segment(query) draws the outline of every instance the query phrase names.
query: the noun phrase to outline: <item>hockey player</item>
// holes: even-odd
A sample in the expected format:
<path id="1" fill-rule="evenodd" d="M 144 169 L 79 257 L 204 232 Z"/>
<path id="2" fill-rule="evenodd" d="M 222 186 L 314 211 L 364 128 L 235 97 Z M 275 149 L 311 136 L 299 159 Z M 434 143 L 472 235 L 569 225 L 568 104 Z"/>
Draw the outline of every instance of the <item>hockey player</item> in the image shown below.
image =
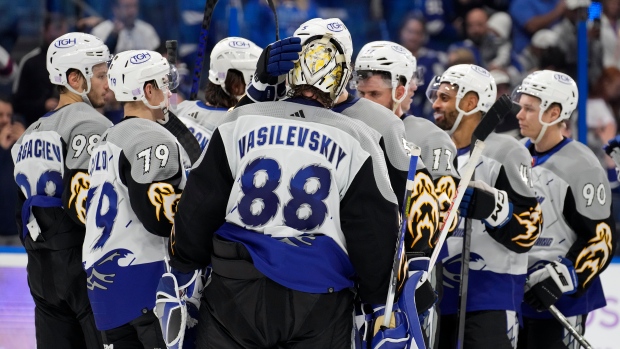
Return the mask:
<path id="1" fill-rule="evenodd" d="M 428 120 L 403 113 L 403 105 L 411 102 L 411 98 L 417 87 L 420 76 L 417 72 L 416 60 L 407 49 L 396 43 L 385 41 L 377 41 L 366 44 L 361 50 L 355 61 L 355 83 L 358 93 L 361 97 L 377 103 L 394 112 L 394 116 L 400 118 L 405 126 L 407 140 L 420 145 L 422 161 L 429 165 L 428 169 L 435 184 L 435 194 L 439 202 L 441 215 L 445 216 L 456 188 L 456 184 L 459 177 L 453 165 L 456 154 L 456 149 L 449 135 Z M 431 229 L 418 229 L 413 231 L 410 226 L 406 239 L 407 251 L 422 251 L 428 257 L 434 245 L 435 239 L 435 231 Z M 434 312 L 430 317 L 425 317 L 425 323 L 424 327 L 427 338 L 427 346 L 431 347 L 438 342 L 434 339 L 438 333 L 436 326 L 432 326 L 433 322 L 438 321 Z M 438 275 L 434 275 L 434 288 L 440 293 L 441 279 L 437 280 Z M 422 294 L 417 292 L 418 311 L 423 311 L 422 300 Z M 421 174 L 417 180 L 423 180 Z M 435 340 L 429 341 L 430 337 Z"/>
<path id="2" fill-rule="evenodd" d="M 527 268 L 527 252 L 533 245 L 540 232 L 542 221 L 541 210 L 531 190 L 531 157 L 514 138 L 491 133 L 485 141 L 486 146 L 477 165 L 473 181 L 468 189 L 459 208 L 459 213 L 469 219 L 461 219 L 453 235 L 447 238 L 441 257 L 443 264 L 443 298 L 441 303 L 440 348 L 453 348 L 456 335 L 463 236 L 466 229 L 471 229 L 471 247 L 466 310 L 465 331 L 464 348 L 515 348 L 518 326 L 517 313 L 520 309 Z M 435 77 L 427 90 L 427 96 L 433 104 L 437 125 L 449 133 L 457 148 L 457 166 L 460 171 L 468 160 L 473 131 L 485 113 L 496 100 L 496 88 L 494 80 L 486 69 L 473 65 L 457 65 L 450 68 L 439 77 Z"/>
<path id="3" fill-rule="evenodd" d="M 88 195 L 87 227 L 83 250 L 83 261 L 88 277 L 89 297 L 94 311 L 97 328 L 103 332 L 104 343 L 115 348 L 165 348 L 159 323 L 153 311 L 158 283 L 165 270 L 166 247 L 179 197 L 185 182 L 185 154 L 173 135 L 154 121 L 163 119 L 168 107 L 168 95 L 177 80 L 167 61 L 157 52 L 140 50 L 119 53 L 112 61 L 108 75 L 109 85 L 118 101 L 124 102 L 125 119 L 106 132 L 92 154 L 89 166 L 91 185 Z"/>
<path id="4" fill-rule="evenodd" d="M 202 149 L 205 148 L 215 128 L 225 116 L 228 110 L 236 105 L 238 101 L 245 93 L 246 86 L 251 80 L 256 68 L 256 63 L 262 51 L 259 47 L 249 40 L 238 37 L 228 37 L 217 43 L 211 52 L 210 59 L 209 79 L 205 93 L 205 103 L 199 100 L 195 101 L 185 100 L 178 105 L 176 113 L 197 139 Z"/>
<path id="5" fill-rule="evenodd" d="M 50 81 L 59 87 L 60 95 L 58 107 L 43 116 L 29 127 L 12 148 L 12 155 L 15 166 L 15 180 L 20 188 L 20 205 L 17 211 L 19 231 L 28 255 L 28 282 L 35 304 L 35 319 L 37 348 L 102 348 L 101 337 L 96 328 L 91 307 L 87 299 L 86 276 L 81 265 L 81 247 L 84 240 L 84 227 L 86 215 L 86 196 L 89 186 L 87 170 L 88 160 L 93 148 L 104 131 L 113 124 L 92 107 L 103 107 L 105 95 L 108 90 L 106 61 L 110 59 L 109 50 L 100 39 L 88 34 L 78 33 L 68 33 L 54 40 L 48 48 L 46 60 Z"/>
<path id="6" fill-rule="evenodd" d="M 562 136 L 562 123 L 569 119 L 578 102 L 578 89 L 572 78 L 565 74 L 544 69 L 528 75 L 513 96 L 513 101 L 519 104 L 522 108 L 517 117 L 522 135 L 526 137 L 525 145 L 533 157 L 532 179 L 536 197 L 541 204 L 544 217 L 544 230 L 529 253 L 528 261 L 529 275 L 525 290 L 523 309 L 524 328 L 519 335 L 518 348 L 580 348 L 579 344 L 547 310 L 551 305 L 555 305 L 558 309 L 580 333 L 584 333 L 587 313 L 606 305 L 605 298 L 599 276 L 609 264 L 614 253 L 615 239 L 615 224 L 611 210 L 611 192 L 606 173 L 591 150 L 582 144 Z"/>
<path id="7" fill-rule="evenodd" d="M 193 169 L 180 203 L 170 244 L 171 265 L 186 273 L 213 263 L 212 279 L 203 294 L 197 347 L 238 348 L 256 347 L 351 348 L 353 289 L 357 283 L 358 295 L 367 302 L 384 304 L 394 250 L 398 218 L 396 199 L 390 187 L 377 133 L 363 124 L 327 110 L 344 90 L 349 72 L 343 42 L 324 28 L 305 40 L 302 53 L 291 77 L 291 97 L 286 101 L 259 103 L 233 109 L 215 131 L 199 165 Z M 323 69 L 309 71 L 319 64 Z M 307 74 L 302 78 L 301 69 Z"/>

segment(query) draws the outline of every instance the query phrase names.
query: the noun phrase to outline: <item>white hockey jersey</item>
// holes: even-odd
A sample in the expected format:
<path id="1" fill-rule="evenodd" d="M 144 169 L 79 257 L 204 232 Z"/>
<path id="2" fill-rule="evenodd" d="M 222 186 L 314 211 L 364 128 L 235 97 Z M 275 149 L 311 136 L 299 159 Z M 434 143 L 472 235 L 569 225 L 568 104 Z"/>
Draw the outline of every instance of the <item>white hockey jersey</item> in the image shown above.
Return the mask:
<path id="1" fill-rule="evenodd" d="M 92 155 L 89 166 L 91 186 L 88 192 L 87 224 L 82 256 L 87 276 L 88 293 L 98 330 L 106 330 L 123 325 L 143 314 L 143 309 L 153 309 L 155 305 L 155 294 L 159 280 L 165 271 L 164 258 L 166 254 L 166 248 L 180 194 L 185 184 L 185 173 L 183 163 L 183 154 L 174 136 L 155 122 L 138 118 L 126 118 L 105 133 Z"/>
<path id="2" fill-rule="evenodd" d="M 83 241 L 83 233 L 86 214 L 86 198 L 89 182 L 87 171 L 88 160 L 93 148 L 112 123 L 90 106 L 81 102 L 67 105 L 57 110 L 49 112 L 29 127 L 12 148 L 12 155 L 15 166 L 14 171 L 15 180 L 20 188 L 20 201 L 22 205 L 18 213 L 22 218 L 19 226 L 26 249 L 45 248 L 61 249 L 81 245 Z"/>
<path id="3" fill-rule="evenodd" d="M 589 147 L 567 138 L 547 152 L 537 153 L 531 141 L 525 141 L 525 145 L 533 157 L 532 176 L 535 194 L 542 208 L 544 216 L 544 230 L 529 253 L 529 274 L 561 256 L 573 262 L 578 278 L 579 286 L 576 295 L 564 295 L 555 305 L 566 317 L 585 314 L 606 304 L 599 276 L 602 271 L 608 266 L 614 254 L 615 238 L 615 224 L 611 210 L 611 189 L 605 171 Z M 539 318 L 551 318 L 550 312 L 538 312 L 524 303 L 523 312 L 525 316 Z"/>
<path id="4" fill-rule="evenodd" d="M 494 310 L 505 310 L 520 311 L 527 270 L 528 251 L 534 245 L 542 227 L 542 213 L 531 189 L 531 157 L 521 144 L 512 137 L 492 133 L 485 141 L 486 146 L 478 162 L 473 179 L 482 181 L 498 189 L 506 191 L 512 208 L 512 217 L 505 225 L 495 228 L 485 225 L 481 220 L 461 219 L 452 236 L 448 238 L 440 256 L 443 262 L 444 272 L 443 278 L 444 294 L 441 304 L 442 314 L 453 314 L 457 312 L 459 292 L 463 235 L 467 225 L 471 225 L 471 247 L 467 311 Z M 457 157 L 459 172 L 470 159 L 469 147 L 459 149 Z"/>
<path id="5" fill-rule="evenodd" d="M 225 117 L 228 109 L 224 108 L 219 108 L 208 106 L 201 101 L 193 101 L 185 100 L 177 105 L 177 115 L 181 121 L 185 124 L 195 137 L 203 150 L 206 147 L 213 132 L 217 126 Z"/>
<path id="6" fill-rule="evenodd" d="M 398 227 L 398 215 L 395 195 L 391 189 L 383 153 L 379 146 L 380 135 L 360 122 L 315 106 L 315 102 L 293 98 L 287 101 L 258 103 L 236 108 L 216 130 L 202 160 L 192 171 L 175 220 L 175 232 L 170 244 L 171 265 L 182 271 L 198 269 L 210 263 L 210 246 L 214 233 L 227 240 L 243 243 L 251 254 L 254 265 L 266 276 L 286 287 L 305 292 L 326 293 L 353 287 L 358 281 L 361 298 L 371 302 L 381 302 L 385 299 Z"/>

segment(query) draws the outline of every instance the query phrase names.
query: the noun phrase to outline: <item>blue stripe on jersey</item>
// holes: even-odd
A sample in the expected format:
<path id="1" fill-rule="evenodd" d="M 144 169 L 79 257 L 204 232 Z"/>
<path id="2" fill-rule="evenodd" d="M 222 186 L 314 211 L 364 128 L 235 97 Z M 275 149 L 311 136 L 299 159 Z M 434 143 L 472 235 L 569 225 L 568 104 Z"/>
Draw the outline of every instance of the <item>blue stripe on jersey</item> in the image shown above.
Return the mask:
<path id="1" fill-rule="evenodd" d="M 294 97 L 282 101 L 286 102 L 290 102 L 304 105 L 317 107 L 324 108 L 325 108 L 322 104 L 315 100 L 303 98 L 301 97 Z"/>
<path id="2" fill-rule="evenodd" d="M 524 287 L 526 278 L 525 274 L 521 275 L 503 274 L 482 270 L 470 270 L 469 273 L 467 311 L 494 310 L 510 310 L 519 312 L 524 293 Z M 442 314 L 453 314 L 457 313 L 459 298 L 459 274 L 455 275 L 457 279 L 455 280 L 450 279 L 445 269 L 444 276 L 443 298 L 440 304 Z M 460 275 L 460 262 L 452 264 L 451 268 L 457 268 Z"/>
<path id="3" fill-rule="evenodd" d="M 153 309 L 155 305 L 155 296 L 158 284 L 165 270 L 165 265 L 163 261 L 143 264 L 133 264 L 134 260 L 133 253 L 125 249 L 116 249 L 108 253 L 86 270 L 88 293 L 95 319 L 96 325 L 99 330 L 108 330 L 125 324 L 142 315 L 144 309 Z"/>
<path id="4" fill-rule="evenodd" d="M 564 295 L 557 301 L 555 305 L 565 317 L 569 317 L 588 313 L 596 309 L 603 308 L 606 304 L 606 302 L 600 278 L 597 276 L 584 294 L 579 297 L 573 297 L 568 295 Z M 525 303 L 523 303 L 522 308 L 523 316 L 531 318 L 552 318 L 552 315 L 548 311 L 538 312 Z"/>
<path id="5" fill-rule="evenodd" d="M 530 150 L 533 159 L 532 162 L 532 167 L 536 166 L 541 165 L 547 161 L 552 155 L 556 153 L 566 145 L 573 140 L 569 138 L 564 138 L 561 142 L 548 151 L 540 153 L 536 152 L 534 148 L 530 148 L 532 144 L 531 140 L 528 140 L 525 145 L 528 150 Z"/>
<path id="6" fill-rule="evenodd" d="M 201 101 L 197 101 L 196 105 L 201 108 L 208 110 L 219 111 L 227 111 L 228 109 L 229 108 L 217 107 L 209 106 L 205 104 L 205 103 Z"/>
<path id="7" fill-rule="evenodd" d="M 355 99 L 352 95 L 348 95 L 350 96 L 343 102 L 337 105 L 332 108 L 332 111 L 339 113 L 341 113 L 346 109 L 356 104 L 355 103 L 360 99 L 355 97 Z"/>
<path id="8" fill-rule="evenodd" d="M 457 149 L 457 157 L 468 154 L 470 150 L 470 146 L 468 144 L 468 146 L 461 148 Z"/>
<path id="9" fill-rule="evenodd" d="M 287 238 L 287 242 L 280 238 L 274 238 L 268 235 L 245 229 L 233 224 L 226 223 L 215 233 L 227 240 L 242 243 L 250 253 L 255 267 L 270 279 L 288 288 L 302 292 L 315 293 L 326 293 L 335 292 L 355 286 L 353 280 L 355 275 L 353 267 L 347 255 L 335 242 L 332 238 L 322 235 L 316 235 L 312 237 Z"/>

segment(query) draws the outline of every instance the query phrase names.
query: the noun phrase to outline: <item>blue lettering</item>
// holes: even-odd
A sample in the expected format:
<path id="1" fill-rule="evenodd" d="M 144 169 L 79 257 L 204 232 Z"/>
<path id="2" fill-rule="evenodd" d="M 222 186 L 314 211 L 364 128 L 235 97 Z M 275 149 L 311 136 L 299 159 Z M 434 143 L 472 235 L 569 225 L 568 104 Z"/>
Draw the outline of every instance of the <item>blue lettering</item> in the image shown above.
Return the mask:
<path id="1" fill-rule="evenodd" d="M 318 140 L 320 136 L 318 132 L 316 131 L 312 131 L 310 135 L 309 149 L 313 151 L 316 151 L 318 148 Z"/>
<path id="2" fill-rule="evenodd" d="M 276 140 L 276 144 L 280 145 L 285 143 L 283 139 L 281 139 L 282 133 L 282 125 L 279 125 L 278 128 Z"/>
<path id="3" fill-rule="evenodd" d="M 346 155 L 347 155 L 342 148 L 339 148 L 338 151 L 338 159 L 336 165 L 336 169 L 338 169 L 339 164 Z"/>
<path id="4" fill-rule="evenodd" d="M 40 139 L 36 139 L 35 141 L 34 148 L 34 156 L 37 157 L 41 157 L 42 149 L 42 142 Z"/>
<path id="5" fill-rule="evenodd" d="M 52 150 L 50 146 L 51 146 L 51 144 L 47 142 L 45 142 L 45 151 L 46 159 L 48 160 L 52 160 L 51 153 Z"/>
<path id="6" fill-rule="evenodd" d="M 269 143 L 270 145 L 273 144 L 273 139 L 275 132 L 275 126 L 271 126 L 271 131 L 269 137 Z"/>
<path id="7" fill-rule="evenodd" d="M 335 151 L 338 146 L 334 141 L 331 152 L 328 159 L 329 162 L 332 162 L 333 158 L 335 154 Z"/>
<path id="8" fill-rule="evenodd" d="M 294 145 L 293 136 L 294 138 L 297 128 L 296 126 L 290 126 L 288 132 L 287 140 L 286 144 L 289 145 Z"/>
<path id="9" fill-rule="evenodd" d="M 303 147 L 305 144 L 309 130 L 302 127 L 300 127 L 298 141 L 298 143 L 297 143 L 299 147 Z"/>
<path id="10" fill-rule="evenodd" d="M 54 154 L 58 162 L 62 161 L 61 160 L 61 151 L 59 146 L 57 145 L 52 145 L 53 147 Z"/>
<path id="11" fill-rule="evenodd" d="M 253 148 L 254 148 L 254 131 L 251 131 L 248 136 L 248 142 L 247 147 L 248 151 Z"/>
<path id="12" fill-rule="evenodd" d="M 327 149 L 332 140 L 328 137 L 324 135 L 323 136 L 321 142 L 321 146 L 320 153 L 324 155 L 327 159 L 328 156 L 327 154 L 328 150 Z"/>
<path id="13" fill-rule="evenodd" d="M 266 127 L 262 127 L 258 130 L 257 137 L 257 146 L 261 146 L 265 144 L 266 142 L 266 134 L 268 130 Z"/>
<path id="14" fill-rule="evenodd" d="M 30 140 L 27 145 L 27 149 L 26 156 L 28 157 L 32 157 L 32 140 Z"/>
<path id="15" fill-rule="evenodd" d="M 245 143 L 246 137 L 244 136 L 238 141 L 238 145 L 240 154 L 240 158 L 241 160 L 244 156 L 246 152 L 245 150 L 245 146 L 246 142 Z"/>
<path id="16" fill-rule="evenodd" d="M 23 145 L 20 145 L 20 147 L 18 151 L 17 160 L 16 158 L 16 163 L 19 162 L 20 162 L 21 158 L 21 156 Z"/>

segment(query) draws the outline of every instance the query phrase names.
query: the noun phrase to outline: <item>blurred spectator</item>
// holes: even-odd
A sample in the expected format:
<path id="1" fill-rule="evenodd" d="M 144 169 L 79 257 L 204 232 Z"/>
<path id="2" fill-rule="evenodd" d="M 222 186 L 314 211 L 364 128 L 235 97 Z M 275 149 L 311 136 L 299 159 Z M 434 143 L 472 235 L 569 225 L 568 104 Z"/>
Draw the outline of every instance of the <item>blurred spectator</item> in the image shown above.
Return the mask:
<path id="1" fill-rule="evenodd" d="M 464 46 L 459 47 L 455 47 L 451 49 L 448 53 L 448 59 L 447 68 L 455 65 L 464 64 L 474 64 L 479 65 L 477 61 L 476 56 L 472 49 Z"/>
<path id="2" fill-rule="evenodd" d="M 14 62 L 11 58 L 9 54 L 4 48 L 0 46 L 0 83 L 6 83 L 10 82 L 14 79 L 17 70 Z"/>
<path id="3" fill-rule="evenodd" d="M 426 20 L 425 27 L 429 39 L 427 44 L 429 48 L 443 51 L 447 49 L 449 45 L 461 39 L 462 33 L 461 34 L 463 20 L 456 11 L 455 5 L 455 1 L 451 0 L 423 0 L 422 14 Z"/>
<path id="4" fill-rule="evenodd" d="M 10 101 L 4 97 L 0 97 L 0 184 L 0 199 L 0 223 L 0 245 L 17 246 L 21 245 L 17 229 L 15 214 L 15 207 L 17 200 L 18 187 L 12 180 L 14 167 L 11 155 L 11 147 L 15 142 L 23 133 L 25 129 L 23 123 L 12 120 L 13 112 Z"/>
<path id="5" fill-rule="evenodd" d="M 409 114 L 425 118 L 434 122 L 432 105 L 427 99 L 425 95 L 426 90 L 429 83 L 435 75 L 440 75 L 444 72 L 447 59 L 445 54 L 430 49 L 425 46 L 428 40 L 425 28 L 425 23 L 424 19 L 414 14 L 410 14 L 405 18 L 400 30 L 400 43 L 412 53 L 417 60 L 417 66 L 421 68 L 423 72 L 423 84 L 417 88 L 422 93 L 417 93 L 413 96 Z"/>
<path id="6" fill-rule="evenodd" d="M 283 0 L 278 2 L 277 11 L 279 22 L 280 37 L 283 38 L 293 36 L 294 32 L 299 28 L 299 26 L 310 19 L 318 17 L 318 10 L 315 4 L 310 0 Z"/>
<path id="7" fill-rule="evenodd" d="M 602 5 L 603 9 L 601 17 L 601 38 L 603 49 L 603 63 L 604 67 L 609 67 L 614 66 L 620 69 L 620 0 L 603 0 Z"/>
<path id="8" fill-rule="evenodd" d="M 9 52 L 12 52 L 15 43 L 18 37 L 18 22 L 19 18 L 18 13 L 18 7 L 16 3 L 11 1 L 0 1 L 0 46 Z"/>
<path id="9" fill-rule="evenodd" d="M 26 126 L 28 126 L 47 112 L 54 109 L 58 102 L 58 94 L 56 90 L 49 80 L 49 74 L 46 67 L 46 55 L 48 47 L 56 38 L 68 32 L 68 27 L 65 18 L 57 14 L 46 14 L 43 29 L 43 41 L 40 46 L 26 54 L 22 59 L 19 65 L 18 72 L 13 87 L 13 103 L 15 112 L 25 118 Z"/>
<path id="10" fill-rule="evenodd" d="M 612 104 L 620 98 L 620 70 L 614 67 L 610 67 L 605 69 L 592 89 L 591 93 L 587 101 L 587 116 L 586 120 L 588 129 L 588 147 L 596 154 L 604 168 L 609 169 L 610 177 L 610 182 L 615 182 L 615 165 L 611 158 L 602 150 L 609 140 L 616 136 L 618 111 L 612 110 Z"/>
<path id="11" fill-rule="evenodd" d="M 591 0 L 566 0 L 566 8 L 564 18 L 551 29 L 563 39 L 558 41 L 558 46 L 561 50 L 565 58 L 567 66 L 566 73 L 576 80 L 577 74 L 578 49 L 577 26 L 578 22 L 587 20 L 588 16 L 588 8 L 591 4 Z M 603 51 L 600 39 L 600 21 L 593 24 L 588 30 L 588 77 L 591 85 L 597 81 L 602 71 L 602 55 Z"/>
<path id="12" fill-rule="evenodd" d="M 94 27 L 91 33 L 103 40 L 110 50 L 112 52 L 116 53 L 128 50 L 141 49 L 156 50 L 160 44 L 160 39 L 152 25 L 137 18 L 139 10 L 139 0 L 113 0 L 113 18 L 104 21 Z"/>
<path id="13" fill-rule="evenodd" d="M 541 29 L 535 33 L 527 47 L 519 54 L 517 59 L 520 66 L 521 73 L 523 78 L 532 72 L 540 69 L 541 65 L 541 58 L 544 52 L 552 48 L 557 48 L 559 37 L 555 32 L 549 29 Z M 517 77 L 515 80 L 522 81 L 521 77 Z"/>
<path id="14" fill-rule="evenodd" d="M 509 12 L 513 20 L 513 49 L 518 55 L 528 45 L 533 34 L 542 29 L 549 28 L 556 23 L 562 18 L 566 5 L 565 0 L 513 0 L 510 6 Z"/>
<path id="15" fill-rule="evenodd" d="M 512 47 L 511 36 L 512 24 L 512 20 L 506 12 L 496 12 L 490 16 L 487 23 L 489 34 L 496 37 L 495 38 L 499 43 L 495 57 L 488 62 L 487 65 L 488 69 L 492 70 L 506 67 L 510 64 Z M 483 52 L 483 60 L 485 56 Z"/>

